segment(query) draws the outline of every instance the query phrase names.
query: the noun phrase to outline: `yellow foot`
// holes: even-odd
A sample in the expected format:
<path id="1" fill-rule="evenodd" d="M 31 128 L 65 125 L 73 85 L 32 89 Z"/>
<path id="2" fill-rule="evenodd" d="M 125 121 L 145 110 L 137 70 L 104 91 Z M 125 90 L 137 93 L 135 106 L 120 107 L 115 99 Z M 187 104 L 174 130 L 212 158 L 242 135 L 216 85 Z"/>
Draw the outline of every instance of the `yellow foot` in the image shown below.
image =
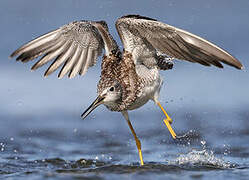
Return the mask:
<path id="1" fill-rule="evenodd" d="M 173 121 L 168 115 L 165 120 L 164 118 L 164 121 L 168 121 L 170 125 L 171 124 L 172 124 Z"/>
<path id="2" fill-rule="evenodd" d="M 164 109 L 161 105 L 160 102 L 157 102 L 157 104 L 161 109 L 165 115 L 166 117 L 166 119 L 164 119 L 164 123 L 165 123 L 170 133 L 175 140 L 177 136 L 176 135 L 176 134 L 172 128 L 170 124 L 173 122 L 172 120 Z"/>
<path id="3" fill-rule="evenodd" d="M 141 145 L 140 141 L 136 136 L 135 141 L 136 139 L 136 144 L 138 149 L 140 161 L 141 166 L 145 165 L 144 164 L 142 153 L 141 149 Z"/>
<path id="4" fill-rule="evenodd" d="M 140 161 L 141 166 L 145 165 L 144 164 L 142 153 L 141 148 L 141 143 L 136 134 L 135 131 L 132 126 L 131 121 L 130 123 L 129 117 L 127 111 L 122 111 L 122 113 L 125 118 L 132 133 L 136 142 L 136 145 L 138 150 Z"/>
<path id="5" fill-rule="evenodd" d="M 168 119 L 164 119 L 164 123 L 165 123 L 170 133 L 175 140 L 177 136 L 176 135 L 176 134 L 172 128 L 170 124 L 173 122 L 172 121 L 171 119 L 171 123 L 170 123 Z"/>

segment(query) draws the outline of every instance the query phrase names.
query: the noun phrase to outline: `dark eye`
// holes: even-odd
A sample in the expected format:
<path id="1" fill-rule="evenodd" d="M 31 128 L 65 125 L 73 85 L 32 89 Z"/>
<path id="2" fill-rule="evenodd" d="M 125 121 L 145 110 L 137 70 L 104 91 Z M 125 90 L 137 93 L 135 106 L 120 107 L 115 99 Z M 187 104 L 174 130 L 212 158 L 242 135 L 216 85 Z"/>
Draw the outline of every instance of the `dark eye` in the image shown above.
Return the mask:
<path id="1" fill-rule="evenodd" d="M 111 86 L 110 91 L 114 91 L 114 87 L 112 87 Z"/>

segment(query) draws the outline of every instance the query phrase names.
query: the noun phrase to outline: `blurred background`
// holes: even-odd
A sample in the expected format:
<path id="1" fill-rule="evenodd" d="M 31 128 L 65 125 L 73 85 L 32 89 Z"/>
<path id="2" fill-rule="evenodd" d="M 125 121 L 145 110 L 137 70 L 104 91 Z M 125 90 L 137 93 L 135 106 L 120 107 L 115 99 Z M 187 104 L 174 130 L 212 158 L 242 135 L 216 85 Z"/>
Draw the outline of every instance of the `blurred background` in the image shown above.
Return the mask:
<path id="1" fill-rule="evenodd" d="M 237 155 L 245 154 L 244 161 L 248 164 L 249 116 L 249 75 L 248 70 L 249 44 L 249 1 L 220 0 L 202 1 L 198 0 L 186 1 L 165 0 L 149 1 L 135 1 L 129 0 L 123 1 L 107 0 L 87 1 L 79 0 L 69 1 L 51 0 L 36 1 L 0 0 L 0 35 L 1 39 L 0 48 L 0 141 L 4 146 L 0 154 L 3 162 L 5 157 L 21 157 L 29 159 L 27 160 L 60 157 L 71 160 L 76 160 L 82 158 L 98 158 L 101 154 L 122 163 L 138 162 L 135 143 L 125 121 L 120 113 L 110 112 L 103 106 L 99 107 L 84 121 L 80 120 L 80 115 L 96 97 L 96 87 L 100 74 L 100 57 L 97 66 L 90 69 L 84 78 L 79 76 L 70 80 L 65 77 L 61 81 L 57 79 L 57 73 L 43 79 L 43 74 L 47 66 L 41 68 L 34 72 L 29 72 L 34 61 L 24 64 L 8 58 L 13 51 L 28 41 L 38 36 L 72 21 L 81 20 L 104 20 L 108 23 L 110 31 L 120 46 L 122 46 L 115 28 L 115 22 L 118 17 L 128 14 L 138 14 L 150 17 L 185 30 L 200 36 L 214 43 L 229 52 L 243 63 L 245 70 L 240 70 L 224 65 L 224 70 L 213 67 L 205 67 L 187 62 L 176 61 L 173 70 L 167 71 L 161 73 L 164 80 L 160 98 L 161 102 L 173 119 L 173 127 L 178 134 L 189 133 L 192 129 L 199 140 L 203 140 L 209 148 L 221 154 L 228 150 L 232 154 L 226 158 L 238 164 Z M 164 161 L 171 158 L 169 151 L 173 154 L 183 152 L 182 147 L 175 145 L 162 121 L 164 117 L 160 110 L 153 102 L 149 102 L 145 106 L 130 113 L 130 117 L 137 134 L 141 138 L 145 161 Z M 117 151 L 121 149 L 127 150 L 119 157 Z M 198 142 L 192 147 L 202 145 Z"/>

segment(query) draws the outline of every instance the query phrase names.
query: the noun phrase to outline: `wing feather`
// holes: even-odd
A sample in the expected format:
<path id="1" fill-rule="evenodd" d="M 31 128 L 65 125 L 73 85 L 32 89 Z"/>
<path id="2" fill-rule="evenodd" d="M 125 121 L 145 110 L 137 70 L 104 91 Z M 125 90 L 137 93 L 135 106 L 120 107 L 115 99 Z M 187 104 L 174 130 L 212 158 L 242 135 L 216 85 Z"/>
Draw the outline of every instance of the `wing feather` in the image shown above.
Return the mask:
<path id="1" fill-rule="evenodd" d="M 69 78 L 73 78 L 74 77 L 79 73 L 80 69 L 86 66 L 86 68 L 88 67 L 86 63 L 88 53 L 88 49 L 86 49 L 82 51 L 78 60 L 79 61 L 76 61 L 73 68 L 72 69 L 72 70 L 69 75 Z"/>
<path id="2" fill-rule="evenodd" d="M 206 66 L 213 65 L 221 68 L 223 67 L 220 62 L 227 64 L 239 69 L 243 69 L 243 65 L 234 57 L 224 50 L 220 48 L 212 43 L 200 37 L 183 30 L 158 21 L 157 20 L 137 15 L 127 15 L 129 16 L 124 16 L 118 19 L 116 23 L 116 27 L 125 49 L 132 53 L 136 57 L 139 59 L 138 54 L 138 50 L 134 51 L 135 48 L 137 48 L 138 44 L 142 44 L 145 46 L 138 46 L 141 47 L 139 52 L 142 51 L 152 50 L 149 46 L 153 47 L 155 51 L 159 51 L 159 52 L 181 60 L 186 60 L 192 62 L 196 62 Z M 150 58 L 144 58 L 140 57 L 145 61 L 150 60 Z M 147 64 L 146 62 L 142 63 Z"/>
<path id="3" fill-rule="evenodd" d="M 91 64 L 91 59 L 93 59 L 93 49 L 89 49 L 87 53 L 87 58 L 85 63 L 82 67 L 80 71 L 80 75 L 84 75 L 87 71 L 87 67 Z"/>
<path id="4" fill-rule="evenodd" d="M 78 46 L 77 45 L 76 50 L 72 57 L 69 59 L 67 61 L 62 68 L 59 74 L 58 73 L 58 78 L 60 79 L 70 71 L 74 65 L 76 61 L 80 58 L 80 53 L 81 55 L 82 49 Z"/>
<path id="5" fill-rule="evenodd" d="M 63 45 L 59 46 L 57 46 L 59 47 L 52 50 L 47 53 L 36 63 L 32 66 L 31 70 L 35 70 L 47 63 L 58 56 L 63 53 L 63 50 L 64 52 L 69 42 L 64 41 L 66 42 L 61 41 L 63 42 L 59 43 Z"/>
<path id="6" fill-rule="evenodd" d="M 57 69 L 68 59 L 69 59 L 74 52 L 74 49 L 75 51 L 73 44 L 72 46 L 72 42 L 67 42 L 65 47 L 63 50 L 63 51 L 64 52 L 57 56 L 57 57 L 47 70 L 44 75 L 46 77 L 52 73 Z"/>
<path id="7" fill-rule="evenodd" d="M 10 55 L 11 58 L 15 56 L 19 55 L 25 52 L 29 51 L 38 47 L 48 42 L 55 40 L 58 35 L 59 29 L 52 31 L 37 38 L 33 40 L 22 46 L 15 51 Z"/>
<path id="8" fill-rule="evenodd" d="M 61 78 L 68 73 L 70 78 L 74 77 L 78 74 L 84 75 L 89 67 L 94 65 L 98 57 L 102 54 L 102 50 L 105 49 L 105 55 L 108 56 L 113 49 L 117 49 L 118 47 L 116 43 L 113 39 L 108 30 L 107 24 L 103 21 L 75 21 L 39 37 L 25 44 L 12 53 L 10 57 L 18 56 L 16 59 L 23 62 L 27 62 L 36 58 L 43 55 L 41 59 L 33 65 L 31 69 L 35 70 L 38 68 L 55 59 L 49 67 L 44 74 L 44 76 L 48 76 L 56 70 L 61 66 L 63 66 L 59 73 L 57 77 Z"/>

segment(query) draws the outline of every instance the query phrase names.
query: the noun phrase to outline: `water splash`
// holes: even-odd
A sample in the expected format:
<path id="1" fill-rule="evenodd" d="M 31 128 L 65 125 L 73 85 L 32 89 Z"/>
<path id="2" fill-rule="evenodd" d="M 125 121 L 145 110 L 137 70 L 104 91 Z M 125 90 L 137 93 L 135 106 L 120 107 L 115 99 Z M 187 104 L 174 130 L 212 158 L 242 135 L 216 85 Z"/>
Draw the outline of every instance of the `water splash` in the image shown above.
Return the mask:
<path id="1" fill-rule="evenodd" d="M 0 145 L 0 151 L 2 151 L 2 153 L 5 149 L 5 144 L 1 142 Z"/>
<path id="2" fill-rule="evenodd" d="M 192 167 L 201 168 L 205 167 L 208 168 L 217 168 L 221 169 L 234 168 L 236 165 L 230 162 L 228 162 L 221 158 L 215 157 L 213 151 L 209 151 L 205 149 L 201 150 L 196 150 L 194 149 L 189 152 L 190 153 L 185 154 L 181 154 L 178 158 L 169 162 L 169 164 L 171 164 L 183 166 L 187 168 L 194 168 Z"/>

